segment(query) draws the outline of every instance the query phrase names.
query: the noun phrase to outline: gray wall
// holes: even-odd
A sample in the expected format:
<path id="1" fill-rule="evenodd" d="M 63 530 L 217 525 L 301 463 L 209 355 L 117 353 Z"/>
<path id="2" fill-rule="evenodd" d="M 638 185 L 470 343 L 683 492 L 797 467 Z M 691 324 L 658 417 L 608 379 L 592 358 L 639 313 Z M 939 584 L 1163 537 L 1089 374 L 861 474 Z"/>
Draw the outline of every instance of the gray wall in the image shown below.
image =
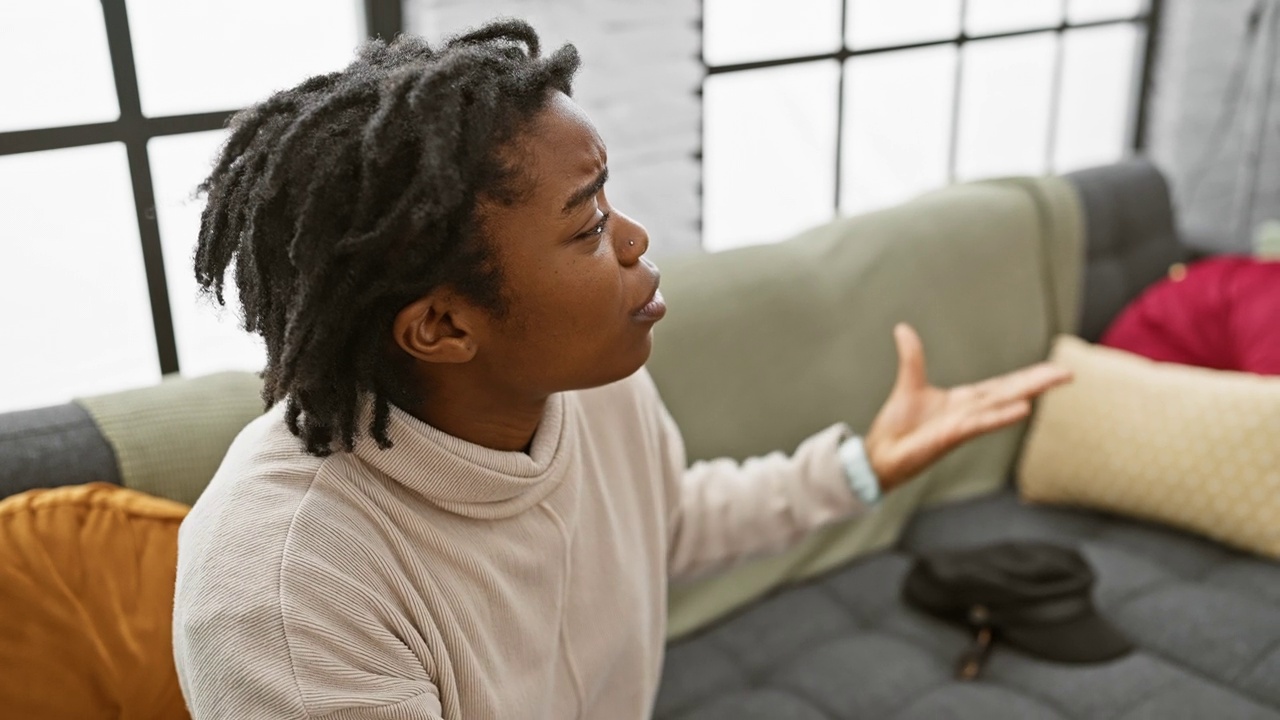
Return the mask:
<path id="1" fill-rule="evenodd" d="M 698 0 L 405 0 L 405 29 L 434 41 L 503 14 L 527 19 L 538 31 L 547 50 L 572 41 L 583 57 L 583 67 L 575 88 L 576 99 L 592 117 L 608 147 L 611 176 L 609 191 L 611 203 L 646 225 L 651 237 L 651 253 L 658 258 L 699 250 L 699 167 L 694 155 L 699 146 L 700 102 L 695 93 L 700 84 Z"/>
<path id="2" fill-rule="evenodd" d="M 1266 38 L 1273 15 L 1264 14 L 1254 49 L 1253 73 L 1243 87 L 1240 106 L 1234 121 L 1223 133 L 1217 125 L 1233 71 L 1245 40 L 1246 19 L 1257 0 L 1164 0 L 1164 16 L 1154 83 L 1150 138 L 1151 156 L 1170 176 L 1178 203 L 1183 233 L 1190 244 L 1217 251 L 1249 252 L 1257 226 L 1268 220 L 1280 220 L 1280 69 L 1276 70 L 1267 126 L 1262 127 L 1270 46 Z M 1258 132 L 1263 131 L 1265 152 L 1254 186 L 1248 187 Z M 1263 0 L 1279 16 L 1280 0 Z M 1252 191 L 1252 213 L 1246 213 Z"/>

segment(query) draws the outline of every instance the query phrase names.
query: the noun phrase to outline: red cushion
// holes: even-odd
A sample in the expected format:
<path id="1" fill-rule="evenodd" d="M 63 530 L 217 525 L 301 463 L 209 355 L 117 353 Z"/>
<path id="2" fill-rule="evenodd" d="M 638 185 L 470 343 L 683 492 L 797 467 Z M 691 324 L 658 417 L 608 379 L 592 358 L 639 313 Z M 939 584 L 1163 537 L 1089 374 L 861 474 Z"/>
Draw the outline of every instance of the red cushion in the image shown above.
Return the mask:
<path id="1" fill-rule="evenodd" d="M 1184 274 L 1166 279 L 1152 286 L 1122 312 L 1104 335 L 1102 344 L 1135 353 L 1158 361 L 1179 363 L 1215 369 L 1280 375 L 1280 262 L 1269 262 L 1253 258 L 1224 256 L 1204 260 L 1190 265 Z"/>

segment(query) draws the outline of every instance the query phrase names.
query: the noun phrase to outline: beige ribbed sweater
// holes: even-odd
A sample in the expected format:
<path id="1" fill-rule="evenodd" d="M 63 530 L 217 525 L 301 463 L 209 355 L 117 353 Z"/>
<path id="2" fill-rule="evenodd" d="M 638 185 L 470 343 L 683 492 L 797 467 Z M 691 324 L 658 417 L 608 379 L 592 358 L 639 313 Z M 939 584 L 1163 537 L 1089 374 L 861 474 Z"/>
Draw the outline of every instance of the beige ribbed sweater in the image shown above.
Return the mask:
<path id="1" fill-rule="evenodd" d="M 836 425 L 805 441 L 791 458 L 779 453 L 745 462 L 713 461 L 686 468 L 682 440 L 644 371 L 604 388 L 552 396 L 528 454 L 490 450 L 456 439 L 394 409 L 389 430 L 395 447 L 383 452 L 365 437 L 352 452 L 319 459 L 306 455 L 276 409 L 250 424 L 235 441 L 216 476 L 181 527 L 173 642 L 182 688 L 195 720 L 272 718 L 506 720 L 641 720 L 650 714 L 663 656 L 668 577 L 692 575 L 749 555 L 783 547 L 816 527 L 854 512 L 858 506 L 837 460 L 837 446 L 848 430 Z"/>

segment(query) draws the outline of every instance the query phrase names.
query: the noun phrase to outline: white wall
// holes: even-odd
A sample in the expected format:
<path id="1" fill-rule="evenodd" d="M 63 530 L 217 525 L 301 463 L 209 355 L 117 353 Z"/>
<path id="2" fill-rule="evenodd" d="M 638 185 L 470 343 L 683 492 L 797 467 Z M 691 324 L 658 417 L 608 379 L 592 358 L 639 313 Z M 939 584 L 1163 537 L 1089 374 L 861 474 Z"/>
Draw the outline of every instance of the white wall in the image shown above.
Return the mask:
<path id="1" fill-rule="evenodd" d="M 584 60 L 575 87 L 575 97 L 595 122 L 608 147 L 611 173 L 610 200 L 620 209 L 643 223 L 650 232 L 653 256 L 664 257 L 699 250 L 699 165 L 694 156 L 699 144 L 700 101 L 696 94 L 702 72 L 699 57 L 698 0 L 405 0 L 405 29 L 437 40 L 501 15 L 525 18 L 536 28 L 548 53 L 565 42 L 573 42 Z"/>

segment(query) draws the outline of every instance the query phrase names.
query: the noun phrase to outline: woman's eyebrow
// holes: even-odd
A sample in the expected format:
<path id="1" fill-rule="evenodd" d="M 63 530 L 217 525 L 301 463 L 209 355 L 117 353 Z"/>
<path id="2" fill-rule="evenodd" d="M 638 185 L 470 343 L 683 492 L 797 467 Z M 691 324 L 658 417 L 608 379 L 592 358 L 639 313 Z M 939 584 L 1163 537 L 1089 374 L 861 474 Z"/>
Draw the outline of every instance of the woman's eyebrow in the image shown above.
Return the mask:
<path id="1" fill-rule="evenodd" d="M 566 202 L 562 210 L 562 215 L 568 215 L 595 196 L 604 186 L 608 179 L 608 169 L 606 166 L 595 179 L 590 183 L 574 192 Z"/>

